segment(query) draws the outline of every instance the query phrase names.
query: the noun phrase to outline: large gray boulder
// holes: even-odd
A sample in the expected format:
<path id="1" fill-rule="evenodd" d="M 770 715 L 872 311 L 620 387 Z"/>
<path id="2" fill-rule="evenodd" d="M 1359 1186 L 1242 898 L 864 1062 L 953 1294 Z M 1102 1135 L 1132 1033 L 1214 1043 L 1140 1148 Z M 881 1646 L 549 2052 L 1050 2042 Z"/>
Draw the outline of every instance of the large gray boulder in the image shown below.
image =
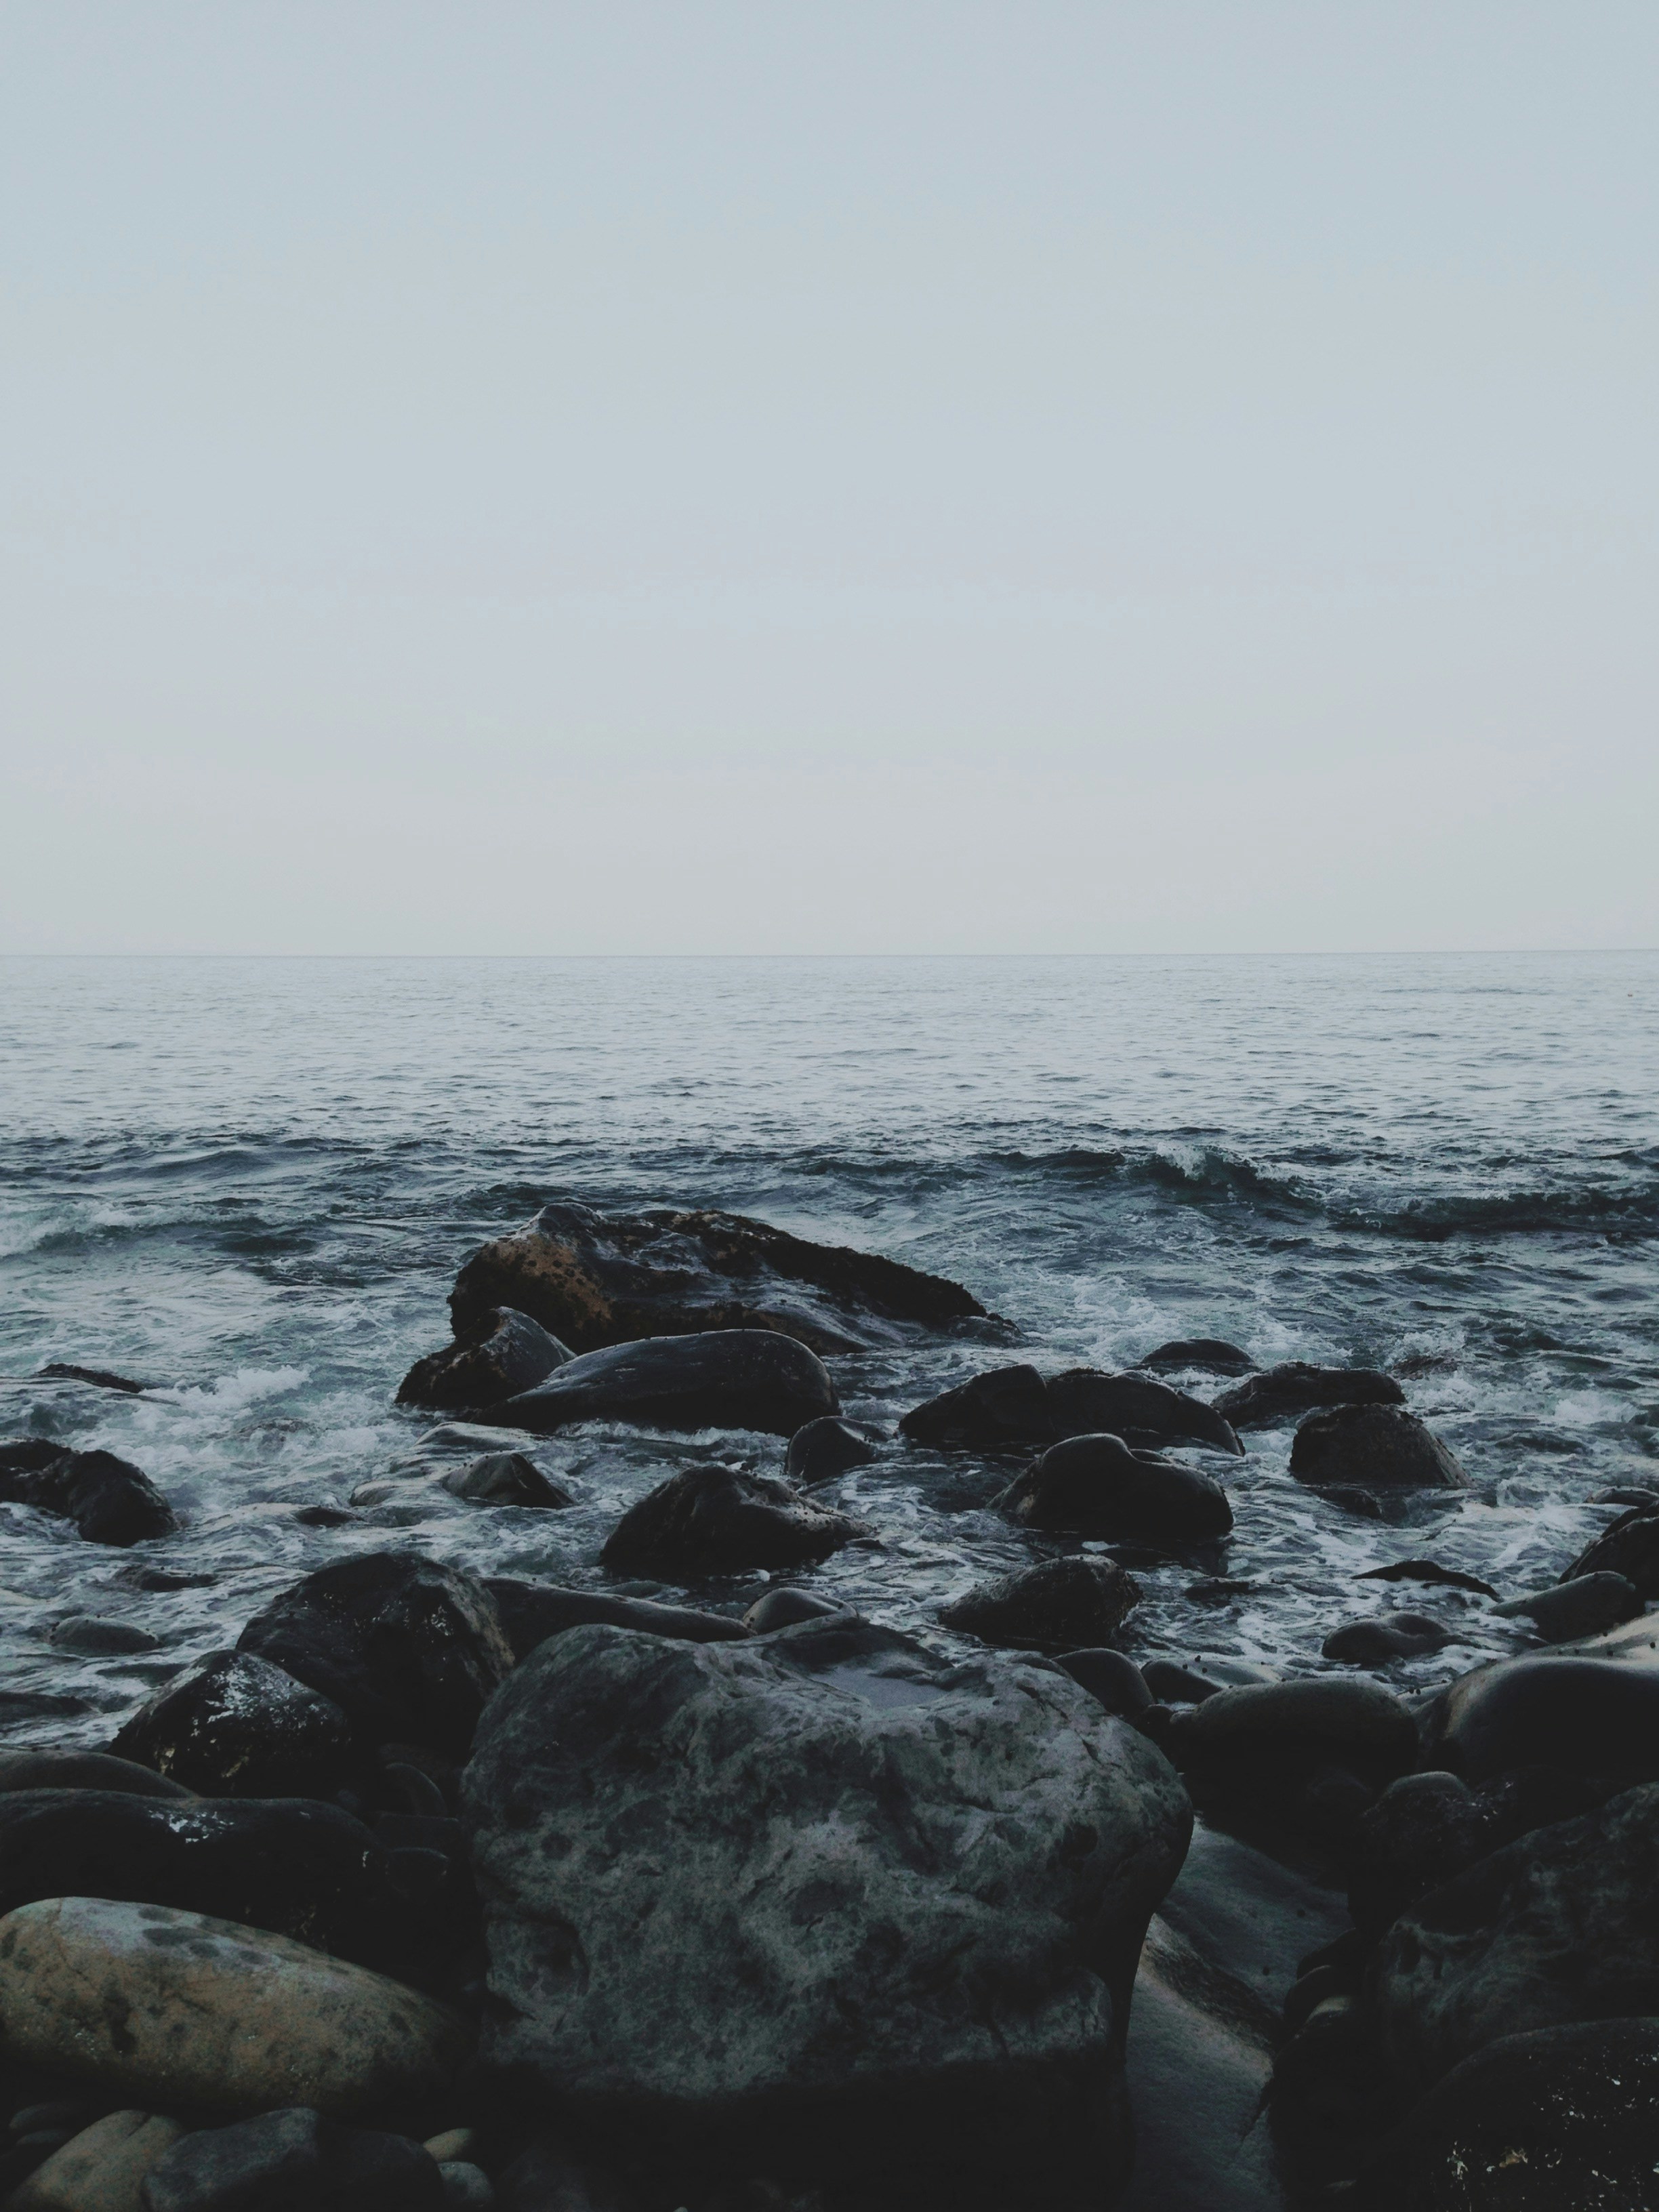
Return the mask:
<path id="1" fill-rule="evenodd" d="M 766 2114 L 866 2097 L 917 2112 L 1046 2081 L 1102 2109 L 1114 2106 L 1128 1987 L 1149 1914 L 1180 1869 L 1192 1818 L 1183 1787 L 1160 1753 L 1060 1672 L 1027 1660 L 945 1661 L 905 1638 L 846 1617 L 783 1630 L 758 1644 L 693 1645 L 601 1626 L 573 1630 L 534 1651 L 490 1701 L 466 1772 L 465 1806 L 490 1948 L 493 2003 L 483 2034 L 486 2065 L 526 2072 L 576 2105 L 638 2107 L 669 2124 L 697 2125 L 719 2113 L 763 2126 Z"/>
<path id="2" fill-rule="evenodd" d="M 1659 1932 L 1652 1906 L 1659 1884 L 1659 1785 L 1648 1784 L 1616 1797 L 1590 1814 L 1534 1831 L 1480 1862 L 1405 1912 L 1385 1936 L 1371 1970 L 1371 1996 L 1380 2040 L 1394 2068 L 1407 2083 L 1425 2087 L 1497 2038 L 1575 2022 L 1659 2012 Z"/>
<path id="3" fill-rule="evenodd" d="M 840 1401 L 828 1371 L 816 1354 L 792 1338 L 764 1329 L 732 1329 L 643 1340 L 587 1353 L 557 1369 L 536 1388 L 493 1406 L 494 1421 L 547 1435 L 579 1421 L 605 1419 L 677 1428 L 729 1427 L 790 1435 L 809 1420 L 838 1410 Z"/>

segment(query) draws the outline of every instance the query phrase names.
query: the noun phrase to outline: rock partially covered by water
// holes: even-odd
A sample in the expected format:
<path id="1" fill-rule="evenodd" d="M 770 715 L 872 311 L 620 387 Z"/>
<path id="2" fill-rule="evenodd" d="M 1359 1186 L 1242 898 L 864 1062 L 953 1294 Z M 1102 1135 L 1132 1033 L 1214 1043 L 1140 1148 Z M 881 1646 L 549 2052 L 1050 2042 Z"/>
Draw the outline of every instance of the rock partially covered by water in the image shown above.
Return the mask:
<path id="1" fill-rule="evenodd" d="M 441 2095 L 471 2051 L 471 2031 L 449 2010 L 396 1983 L 282 1937 L 193 1912 L 83 1897 L 58 1897 L 29 1905 L 0 1920 L 0 2037 L 14 2061 L 94 2080 L 103 2092 L 155 2106 L 256 2110 L 298 2103 L 342 2116 Z"/>
<path id="2" fill-rule="evenodd" d="M 1018 1649 L 1062 1651 L 1107 1644 L 1142 1595 L 1139 1584 L 1114 1560 L 1088 1557 L 1067 1557 L 1015 1571 L 981 1584 L 939 1609 L 943 1624 L 991 1644 Z"/>
<path id="3" fill-rule="evenodd" d="M 304 2208 L 304 2212 L 441 2212 L 447 2197 L 437 2164 L 422 2145 L 404 2136 L 344 2125 L 309 2107 L 289 2106 L 227 2127 L 197 2130 L 162 2157 L 145 2188 L 144 2212 L 276 2212 L 279 2208 Z"/>
<path id="4" fill-rule="evenodd" d="M 629 1628 L 649 1634 L 695 1642 L 746 1641 L 747 1630 L 741 1622 L 721 1614 L 525 1579 L 492 1577 L 487 1585 L 498 1607 L 502 1625 L 516 1658 L 520 1662 L 547 1638 L 580 1626 L 600 1625 Z"/>
<path id="5" fill-rule="evenodd" d="M 1407 1911 L 1383 1938 L 1371 1972 L 1372 2002 L 1383 2048 L 1402 2080 L 1425 2087 L 1476 2051 L 1503 2036 L 1577 2021 L 1659 2012 L 1659 1929 L 1651 1905 L 1659 1884 L 1659 1786 L 1647 1785 L 1621 1795 L 1589 1814 L 1533 1832 L 1481 1861 Z"/>
<path id="6" fill-rule="evenodd" d="M 450 1494 L 472 1503 L 542 1510 L 568 1510 L 574 1502 L 568 1492 L 550 1479 L 522 1453 L 500 1452 L 484 1455 L 441 1476 L 440 1486 Z"/>
<path id="7" fill-rule="evenodd" d="M 1581 1815 L 1595 1800 L 1583 1781 L 1549 1766 L 1524 1767 L 1477 1789 L 1444 1769 L 1407 1774 L 1391 1783 L 1358 1821 L 1352 1841 L 1348 1901 L 1356 1925 L 1381 1932 L 1409 1905 L 1492 1852 L 1536 1828 Z"/>
<path id="8" fill-rule="evenodd" d="M 1288 1362 L 1255 1374 L 1217 1397 L 1216 1409 L 1237 1428 L 1281 1425 L 1313 1409 L 1355 1405 L 1400 1406 L 1405 1402 L 1405 1392 L 1395 1377 L 1374 1370 L 1331 1368 L 1304 1362 Z"/>
<path id="9" fill-rule="evenodd" d="M 896 1322 L 937 1327 L 985 1316 L 985 1310 L 960 1285 L 877 1255 L 803 1240 L 755 1219 L 717 1212 L 654 1209 L 635 1215 L 605 1215 L 580 1204 L 548 1206 L 526 1228 L 488 1243 L 462 1267 L 449 1303 L 458 1335 L 489 1308 L 505 1305 L 524 1311 L 580 1353 L 647 1337 L 761 1328 L 781 1332 L 820 1352 L 894 1340 Z"/>
<path id="10" fill-rule="evenodd" d="M 1158 1372 L 1202 1371 L 1239 1377 L 1254 1370 L 1256 1363 L 1242 1348 L 1220 1339 L 1175 1340 L 1161 1345 L 1134 1363 L 1139 1369 Z"/>
<path id="11" fill-rule="evenodd" d="M 748 2146 L 769 2110 L 809 2127 L 837 2112 L 842 2141 L 868 2139 L 860 2097 L 927 2134 L 929 2151 L 948 2155 L 957 2135 L 931 2131 L 951 2100 L 958 2128 L 1019 2097 L 1089 2111 L 1109 2136 L 1128 1983 L 1148 1917 L 1181 1865 L 1191 1819 L 1183 1790 L 1159 1753 L 1056 1670 L 995 1660 L 951 1666 L 906 1638 L 847 1621 L 805 1624 L 747 1645 L 687 1646 L 599 1628 L 545 1644 L 491 1703 L 466 1777 L 465 1808 L 486 1917 L 495 1995 L 482 2054 L 492 2068 L 527 2069 L 568 2100 L 635 2107 L 666 2123 L 726 2120 Z"/>
<path id="12" fill-rule="evenodd" d="M 0 1501 L 19 1504 L 74 1522 L 87 1540 L 123 1547 L 175 1532 L 179 1523 L 167 1501 L 137 1467 L 105 1450 L 74 1451 L 46 1439 L 26 1438 L 0 1446 Z"/>
<path id="13" fill-rule="evenodd" d="M 210 1654 L 187 1668 L 130 1717 L 111 1744 L 112 1752 L 206 1796 L 330 1797 L 347 1782 L 354 1763 L 350 1726 L 341 1707 L 252 1652 L 224 1650 Z"/>
<path id="14" fill-rule="evenodd" d="M 483 1581 L 464 1570 L 443 1566 L 411 1553 L 392 1552 L 360 1555 L 321 1569 L 279 1596 L 246 1626 L 236 1648 L 264 1658 L 343 1710 L 361 1746 L 369 1750 L 386 1741 L 426 1744 L 459 1759 L 465 1755 L 479 1711 L 514 1662 L 492 1599 Z"/>
<path id="15" fill-rule="evenodd" d="M 1659 1597 L 1659 1506 L 1642 1505 L 1624 1512 L 1586 1548 L 1560 1577 L 1564 1584 L 1602 1571 L 1617 1572 L 1629 1580 L 1645 1600 Z"/>
<path id="16" fill-rule="evenodd" d="M 1219 1485 L 1189 1467 L 1146 1451 L 1135 1451 L 1114 1434 L 1078 1436 L 1050 1448 L 998 1498 L 999 1507 L 1024 1526 L 1034 1529 L 1070 1532 L 1091 1538 L 1181 1545 L 1225 1537 L 1234 1520 L 1225 1492 Z"/>
<path id="17" fill-rule="evenodd" d="M 1290 1455 L 1290 1472 L 1299 1480 L 1314 1486 L 1468 1488 L 1468 1480 L 1455 1455 L 1420 1419 L 1399 1407 L 1377 1404 L 1342 1405 L 1310 1414 L 1297 1427 Z"/>
<path id="18" fill-rule="evenodd" d="M 1209 1406 L 1144 1374 L 1112 1375 L 1084 1367 L 1045 1378 L 1032 1366 L 1018 1364 L 979 1374 L 908 1413 L 899 1423 L 902 1432 L 921 1444 L 995 1453 L 1043 1447 L 1072 1437 L 1109 1432 L 1135 1447 L 1154 1449 L 1170 1443 L 1195 1443 L 1237 1454 L 1242 1449 L 1230 1424 Z"/>
<path id="19" fill-rule="evenodd" d="M 1374 1667 L 1433 1652 L 1454 1639 L 1452 1631 L 1431 1616 L 1402 1608 L 1393 1613 L 1343 1625 L 1326 1637 L 1321 1653 L 1327 1659 Z"/>
<path id="20" fill-rule="evenodd" d="M 1659 1779 L 1659 1669 L 1632 1662 L 1565 1654 L 1521 1657 L 1478 1669 L 1451 1684 L 1425 1722 L 1425 1741 L 1430 1759 L 1478 1783 L 1515 1768 L 1543 1764 L 1577 1774 L 1629 1781 Z"/>
<path id="21" fill-rule="evenodd" d="M 811 1485 L 831 1480 L 854 1467 L 872 1462 L 877 1455 L 873 1444 L 857 1427 L 836 1415 L 823 1415 L 805 1424 L 789 1438 L 784 1475 L 792 1485 Z"/>
<path id="22" fill-rule="evenodd" d="M 827 1370 L 814 1353 L 791 1338 L 763 1330 L 737 1328 L 629 1342 L 577 1358 L 532 1391 L 495 1407 L 495 1420 L 547 1435 L 574 1423 L 596 1419 L 678 1428 L 738 1428 L 790 1436 L 811 1419 L 838 1410 L 839 1400 Z"/>
<path id="23" fill-rule="evenodd" d="M 1499 1605 L 1494 1609 L 1500 1617 L 1526 1619 L 1547 1642 L 1564 1643 L 1597 1634 L 1640 1615 L 1644 1608 L 1641 1594 L 1624 1575 L 1600 1570 Z"/>
<path id="24" fill-rule="evenodd" d="M 571 1350 L 526 1314 L 504 1307 L 487 1307 L 449 1346 L 417 1361 L 406 1375 L 397 1394 L 397 1403 L 439 1409 L 486 1409 L 532 1388 L 574 1357 Z"/>
<path id="25" fill-rule="evenodd" d="M 683 1583 L 722 1575 L 794 1567 L 818 1562 L 844 1545 L 870 1533 L 863 1522 L 817 1504 L 780 1480 L 720 1466 L 700 1465 L 684 1469 L 653 1489 L 626 1513 L 604 1547 L 600 1563 L 613 1573 L 648 1575 Z"/>

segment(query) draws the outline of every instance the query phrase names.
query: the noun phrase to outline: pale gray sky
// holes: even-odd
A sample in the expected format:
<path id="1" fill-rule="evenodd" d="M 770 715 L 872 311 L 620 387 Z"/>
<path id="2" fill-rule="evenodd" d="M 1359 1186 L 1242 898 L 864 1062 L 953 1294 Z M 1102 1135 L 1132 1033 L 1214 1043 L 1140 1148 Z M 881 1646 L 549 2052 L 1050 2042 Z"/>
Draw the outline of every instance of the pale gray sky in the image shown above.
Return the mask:
<path id="1" fill-rule="evenodd" d="M 0 944 L 15 950 L 441 951 L 1297 949 L 1656 944 L 1659 16 L 1650 0 L 775 0 L 768 5 L 333 0 L 12 0 L 0 9 L 3 656 L 0 656 Z"/>

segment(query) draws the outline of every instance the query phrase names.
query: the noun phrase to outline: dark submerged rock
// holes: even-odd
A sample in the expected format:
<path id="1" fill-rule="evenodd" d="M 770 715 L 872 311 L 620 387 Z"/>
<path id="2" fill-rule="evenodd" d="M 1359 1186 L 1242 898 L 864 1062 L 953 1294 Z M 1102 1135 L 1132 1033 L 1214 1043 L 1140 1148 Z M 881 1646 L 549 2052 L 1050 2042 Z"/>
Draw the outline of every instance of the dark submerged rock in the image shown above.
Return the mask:
<path id="1" fill-rule="evenodd" d="M 151 1386 L 111 1371 L 74 1364 L 53 1361 L 47 1363 L 36 1371 L 39 1379 L 71 1381 L 125 1395 L 140 1395 Z"/>
<path id="2" fill-rule="evenodd" d="M 1622 1574 L 1646 1600 L 1659 1597 L 1659 1506 L 1644 1506 L 1624 1512 L 1592 1541 L 1565 1572 L 1560 1579 L 1565 1584 L 1595 1573 L 1608 1571 Z"/>
<path id="3" fill-rule="evenodd" d="M 73 1451 L 45 1439 L 27 1438 L 0 1446 L 0 1500 L 24 1504 L 75 1522 L 86 1540 L 121 1547 L 174 1532 L 179 1525 L 170 1504 L 139 1468 L 105 1450 Z"/>
<path id="4" fill-rule="evenodd" d="M 1449 1569 L 1429 1559 L 1408 1559 L 1365 1571 L 1353 1577 L 1358 1580 L 1415 1581 L 1460 1589 L 1495 1599 L 1501 1594 L 1491 1584 L 1461 1570 Z"/>
<path id="5" fill-rule="evenodd" d="M 1455 1639 L 1454 1632 L 1431 1616 L 1404 1610 L 1344 1625 L 1326 1638 L 1321 1653 L 1327 1659 L 1368 1666 L 1383 1665 L 1398 1659 L 1414 1657 L 1437 1650 Z"/>
<path id="6" fill-rule="evenodd" d="M 1269 1683 L 1281 1679 L 1274 1670 L 1255 1662 L 1208 1656 L 1184 1663 L 1160 1658 L 1147 1661 L 1141 1671 L 1156 1699 L 1172 1705 L 1200 1703 L 1224 1689 Z"/>
<path id="7" fill-rule="evenodd" d="M 699 1464 L 672 1476 L 629 1508 L 604 1547 L 600 1562 L 610 1572 L 648 1574 L 685 1583 L 714 1576 L 812 1565 L 856 1538 L 870 1534 L 864 1523 L 818 1505 L 777 1480 L 720 1466 Z"/>
<path id="8" fill-rule="evenodd" d="M 1069 1556 L 1011 1573 L 981 1584 L 939 1610 L 943 1624 L 991 1644 L 1020 1649 L 1060 1651 L 1104 1644 L 1140 1599 L 1140 1587 L 1112 1559 Z"/>
<path id="9" fill-rule="evenodd" d="M 1351 1483 L 1382 1488 L 1399 1486 L 1468 1488 L 1468 1479 L 1450 1449 L 1417 1417 L 1398 1407 L 1376 1404 L 1339 1406 L 1310 1414 L 1297 1427 L 1290 1455 L 1290 1471 L 1298 1480 L 1317 1486 Z"/>
<path id="10" fill-rule="evenodd" d="M 675 1428 L 730 1427 L 791 1435 L 810 1419 L 838 1410 L 837 1395 L 827 1370 L 814 1353 L 791 1338 L 756 1329 L 734 1329 L 632 1341 L 579 1357 L 532 1390 L 491 1408 L 495 1419 L 538 1433 L 551 1433 L 576 1421 L 609 1419 Z"/>
<path id="11" fill-rule="evenodd" d="M 341 1707 L 266 1660 L 245 1650 L 212 1652 L 184 1670 L 128 1719 L 112 1743 L 111 1752 L 202 1794 L 215 1796 L 329 1798 L 349 1780 L 355 1761 L 350 1724 Z"/>
<path id="12" fill-rule="evenodd" d="M 295 2212 L 299 2206 L 309 2212 L 441 2212 L 447 2199 L 437 2164 L 420 2144 L 406 2137 L 347 2125 L 305 2107 L 288 2107 L 226 2127 L 200 2130 L 187 2136 L 164 2155 L 144 2184 L 144 2212 Z"/>
<path id="13" fill-rule="evenodd" d="M 1038 1530 L 1068 1531 L 1089 1537 L 1184 1544 L 1223 1538 L 1233 1528 L 1232 1512 L 1222 1486 L 1195 1470 L 1149 1452 L 1133 1450 L 1117 1436 L 1100 1434 L 1075 1437 L 1050 1448 L 996 1500 L 999 1507 L 1023 1525 Z"/>
<path id="14" fill-rule="evenodd" d="M 158 1650 L 161 1639 L 135 1623 L 112 1617 L 78 1613 L 67 1616 L 54 1624 L 49 1640 L 53 1648 L 90 1656 L 132 1656 Z"/>
<path id="15" fill-rule="evenodd" d="M 457 1279 L 449 1307 L 458 1335 L 489 1308 L 507 1305 L 526 1313 L 581 1353 L 644 1338 L 760 1328 L 778 1331 L 821 1352 L 892 1340 L 895 1322 L 938 1327 L 987 1315 L 962 1286 L 878 1255 L 809 1242 L 749 1218 L 716 1212 L 654 1209 L 635 1215 L 604 1215 L 583 1205 L 548 1206 L 526 1228 L 487 1244 L 465 1264 Z"/>
<path id="16" fill-rule="evenodd" d="M 1260 1372 L 1221 1394 L 1215 1401 L 1216 1409 L 1237 1428 L 1281 1425 L 1310 1410 L 1352 1405 L 1401 1406 L 1405 1402 L 1405 1393 L 1395 1378 L 1376 1370 L 1325 1367 L 1305 1362 L 1289 1362 Z"/>
<path id="17" fill-rule="evenodd" d="M 751 1635 L 766 1634 L 810 1620 L 836 1617 L 847 1610 L 832 1601 L 795 1587 L 788 1586 L 769 1589 L 744 1613 L 742 1626 Z"/>
<path id="18" fill-rule="evenodd" d="M 1601 1570 L 1497 1606 L 1499 1617 L 1527 1619 L 1548 1643 L 1564 1643 L 1597 1634 L 1641 1614 L 1644 1608 L 1641 1594 L 1625 1576 Z"/>
<path id="19" fill-rule="evenodd" d="M 836 1415 L 823 1415 L 805 1424 L 790 1437 L 785 1463 L 785 1480 L 792 1484 L 810 1486 L 835 1478 L 857 1466 L 872 1462 L 877 1455 L 873 1443 L 854 1425 Z"/>
<path id="20" fill-rule="evenodd" d="M 568 1492 L 550 1479 L 523 1454 L 514 1452 L 486 1454 L 442 1476 L 440 1486 L 450 1494 L 472 1503 L 545 1510 L 566 1510 L 575 1503 Z"/>
<path id="21" fill-rule="evenodd" d="M 501 1623 L 516 1660 L 520 1662 L 548 1638 L 580 1626 L 600 1625 L 635 1630 L 647 1634 L 692 1642 L 743 1641 L 747 1632 L 742 1623 L 721 1614 L 534 1581 L 507 1577 L 490 1577 L 486 1585 L 497 1605 Z"/>
<path id="22" fill-rule="evenodd" d="M 900 1421 L 901 1432 L 919 1443 L 995 1453 L 1044 1447 L 1073 1437 L 1109 1432 L 1133 1447 L 1152 1449 L 1170 1443 L 1196 1443 L 1237 1455 L 1242 1449 L 1230 1425 L 1213 1408 L 1145 1374 L 1111 1375 L 1085 1367 L 1045 1378 L 1030 1365 L 1018 1364 L 979 1374 L 908 1413 Z"/>
<path id="23" fill-rule="evenodd" d="M 189 1799 L 195 1794 L 183 1784 L 131 1759 L 105 1753 L 42 1749 L 0 1752 L 0 1791 L 86 1789 L 178 1801 Z"/>
<path id="24" fill-rule="evenodd" d="M 360 1746 L 368 1750 L 389 1739 L 425 1745 L 464 1758 L 482 1705 L 514 1665 L 513 1652 L 489 1589 L 477 1576 L 402 1552 L 363 1554 L 325 1567 L 279 1596 L 245 1627 L 236 1649 L 264 1658 L 344 1711 Z"/>
<path id="25" fill-rule="evenodd" d="M 1478 1783 L 1517 1767 L 1544 1764 L 1571 1773 L 1632 1781 L 1659 1778 L 1659 1668 L 1615 1659 L 1553 1653 L 1501 1662 L 1459 1678 L 1437 1701 L 1425 1723 L 1425 1754 L 1433 1761 Z"/>
<path id="26" fill-rule="evenodd" d="M 1198 1339 L 1170 1340 L 1143 1356 L 1136 1364 L 1139 1369 L 1158 1371 L 1202 1371 L 1238 1376 L 1255 1371 L 1255 1362 L 1243 1349 L 1222 1340 Z"/>
<path id="27" fill-rule="evenodd" d="M 508 1307 L 486 1308 L 446 1347 L 416 1362 L 398 1388 L 397 1403 L 437 1409 L 485 1409 L 532 1388 L 574 1356 L 570 1349 L 530 1316 Z"/>

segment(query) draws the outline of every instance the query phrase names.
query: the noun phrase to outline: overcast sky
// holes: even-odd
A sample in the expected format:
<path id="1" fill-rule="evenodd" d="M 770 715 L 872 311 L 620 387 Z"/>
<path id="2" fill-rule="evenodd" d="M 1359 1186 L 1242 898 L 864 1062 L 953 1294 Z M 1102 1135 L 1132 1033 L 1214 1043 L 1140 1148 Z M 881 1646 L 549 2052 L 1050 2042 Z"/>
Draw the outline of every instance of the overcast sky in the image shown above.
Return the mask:
<path id="1" fill-rule="evenodd" d="M 1116 951 L 1635 945 L 1659 944 L 1659 732 L 1655 729 L 1659 15 L 1650 0 L 787 1 L 734 4 L 14 0 L 0 8 L 0 433 L 3 451 L 0 943 L 17 951 Z"/>

